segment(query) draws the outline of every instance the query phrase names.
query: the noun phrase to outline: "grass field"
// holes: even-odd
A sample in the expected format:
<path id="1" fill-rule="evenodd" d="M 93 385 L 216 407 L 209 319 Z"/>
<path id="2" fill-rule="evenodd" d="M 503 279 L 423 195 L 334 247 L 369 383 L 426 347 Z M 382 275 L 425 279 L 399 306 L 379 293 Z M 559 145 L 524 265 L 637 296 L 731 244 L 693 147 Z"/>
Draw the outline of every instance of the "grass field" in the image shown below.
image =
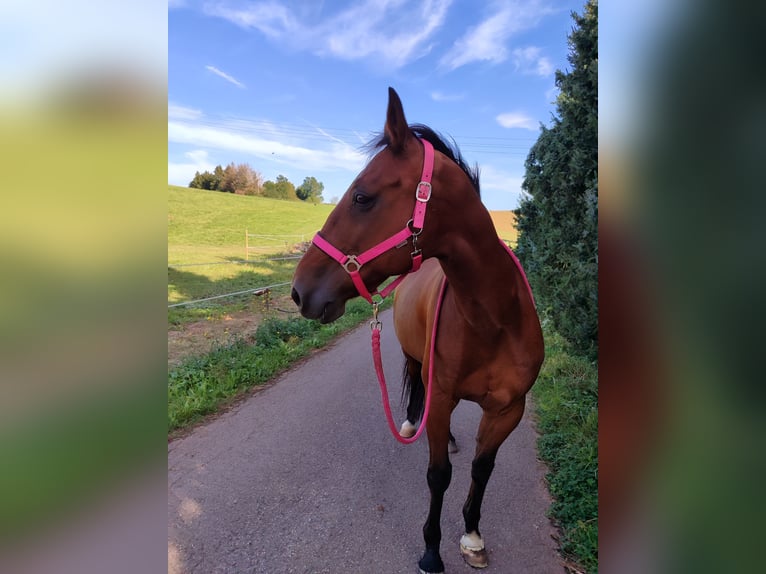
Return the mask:
<path id="1" fill-rule="evenodd" d="M 265 261 L 267 255 L 273 256 L 288 251 L 302 239 L 309 240 L 322 225 L 333 206 L 294 202 L 169 186 L 168 191 L 168 300 L 170 304 L 289 282 L 295 266 L 295 260 Z M 241 308 L 243 300 L 239 298 L 228 298 L 209 303 L 204 306 L 180 307 L 169 310 L 169 322 L 174 325 L 205 318 L 213 318 L 228 310 Z M 252 239 L 253 244 L 268 243 L 268 249 L 251 252 L 250 257 L 257 255 L 257 261 L 245 264 L 237 263 L 245 259 L 245 230 L 249 233 L 273 236 L 290 236 L 276 242 Z"/>
<path id="2" fill-rule="evenodd" d="M 169 186 L 168 207 L 168 264 L 205 262 L 209 260 L 222 260 L 228 257 L 244 258 L 244 236 L 246 228 L 252 234 L 275 235 L 304 235 L 309 240 L 321 226 L 334 206 L 323 204 L 316 205 L 308 203 L 288 201 Z"/>

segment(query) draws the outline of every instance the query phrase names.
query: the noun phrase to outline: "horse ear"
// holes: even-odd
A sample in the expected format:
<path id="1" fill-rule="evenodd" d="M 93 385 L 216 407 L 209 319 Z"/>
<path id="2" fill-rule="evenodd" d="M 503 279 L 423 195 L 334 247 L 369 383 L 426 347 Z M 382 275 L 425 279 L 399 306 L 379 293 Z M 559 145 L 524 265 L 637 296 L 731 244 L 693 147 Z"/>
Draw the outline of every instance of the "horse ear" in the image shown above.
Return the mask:
<path id="1" fill-rule="evenodd" d="M 384 132 L 390 149 L 395 154 L 401 152 L 404 148 L 407 138 L 412 136 L 404 114 L 402 103 L 398 95 L 394 89 L 389 86 L 389 96 L 386 123 L 384 128 Z"/>

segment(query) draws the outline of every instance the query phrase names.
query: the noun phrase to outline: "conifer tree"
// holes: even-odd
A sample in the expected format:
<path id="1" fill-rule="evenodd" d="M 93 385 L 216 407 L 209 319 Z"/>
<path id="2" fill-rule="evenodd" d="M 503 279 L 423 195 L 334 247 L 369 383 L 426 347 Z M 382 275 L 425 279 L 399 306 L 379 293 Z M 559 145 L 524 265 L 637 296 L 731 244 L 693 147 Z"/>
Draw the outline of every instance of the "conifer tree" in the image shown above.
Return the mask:
<path id="1" fill-rule="evenodd" d="M 526 270 L 537 299 L 539 308 L 547 313 L 559 333 L 571 342 L 578 352 L 593 355 L 597 353 L 598 325 L 597 261 L 598 177 L 597 123 L 598 117 L 598 0 L 587 0 L 583 15 L 572 14 L 575 25 L 568 38 L 570 71 L 556 71 L 556 84 L 560 90 L 551 127 L 543 127 L 525 162 L 525 177 L 522 187 L 528 194 L 521 202 L 516 214 L 519 233 L 517 252 Z"/>

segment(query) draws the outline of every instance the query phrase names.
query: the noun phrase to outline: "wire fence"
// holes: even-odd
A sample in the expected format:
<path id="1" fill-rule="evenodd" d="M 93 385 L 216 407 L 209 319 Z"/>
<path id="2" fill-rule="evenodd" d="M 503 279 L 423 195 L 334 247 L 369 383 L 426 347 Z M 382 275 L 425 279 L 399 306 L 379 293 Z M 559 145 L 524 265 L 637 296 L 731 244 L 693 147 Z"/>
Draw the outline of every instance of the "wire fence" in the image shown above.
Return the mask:
<path id="1" fill-rule="evenodd" d="M 243 264 L 256 265 L 263 262 L 290 260 L 298 260 L 302 258 L 302 254 L 296 254 L 277 257 L 253 259 L 248 260 L 236 259 L 225 261 L 190 263 L 168 263 L 168 268 L 179 268 L 197 266 L 226 265 L 229 264 L 239 265 Z"/>
<path id="2" fill-rule="evenodd" d="M 288 281 L 271 285 L 260 287 L 229 293 L 212 296 L 194 300 L 171 304 L 168 305 L 168 309 L 196 304 L 224 298 L 234 297 L 248 294 L 265 293 L 271 291 L 269 290 L 292 284 Z"/>
<path id="3" fill-rule="evenodd" d="M 168 263 L 168 269 L 178 269 L 190 267 L 200 267 L 224 265 L 255 265 L 277 261 L 296 261 L 302 258 L 306 243 L 306 234 L 277 235 L 252 234 L 245 229 L 245 259 L 231 259 L 224 261 L 196 262 L 192 263 Z M 176 303 L 168 304 L 168 309 L 195 305 L 200 303 L 252 294 L 260 295 L 290 284 L 289 281 L 265 286 L 257 287 L 190 300 Z M 252 251 L 260 251 L 263 257 L 253 258 L 249 257 Z M 257 241 L 256 245 L 251 245 L 251 239 Z M 285 254 L 276 254 L 281 248 Z M 269 253 L 275 256 L 268 257 Z"/>

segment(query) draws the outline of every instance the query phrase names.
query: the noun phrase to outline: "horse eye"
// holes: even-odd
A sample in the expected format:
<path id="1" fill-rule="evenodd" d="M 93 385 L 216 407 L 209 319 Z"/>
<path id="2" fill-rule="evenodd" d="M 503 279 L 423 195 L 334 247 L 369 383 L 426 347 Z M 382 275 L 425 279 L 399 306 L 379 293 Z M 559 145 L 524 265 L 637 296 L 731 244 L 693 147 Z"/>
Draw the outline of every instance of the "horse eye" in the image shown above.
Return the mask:
<path id="1" fill-rule="evenodd" d="M 373 198 L 369 196 L 362 193 L 355 193 L 353 197 L 353 203 L 357 204 L 361 206 L 367 206 L 371 204 L 373 200 Z"/>

